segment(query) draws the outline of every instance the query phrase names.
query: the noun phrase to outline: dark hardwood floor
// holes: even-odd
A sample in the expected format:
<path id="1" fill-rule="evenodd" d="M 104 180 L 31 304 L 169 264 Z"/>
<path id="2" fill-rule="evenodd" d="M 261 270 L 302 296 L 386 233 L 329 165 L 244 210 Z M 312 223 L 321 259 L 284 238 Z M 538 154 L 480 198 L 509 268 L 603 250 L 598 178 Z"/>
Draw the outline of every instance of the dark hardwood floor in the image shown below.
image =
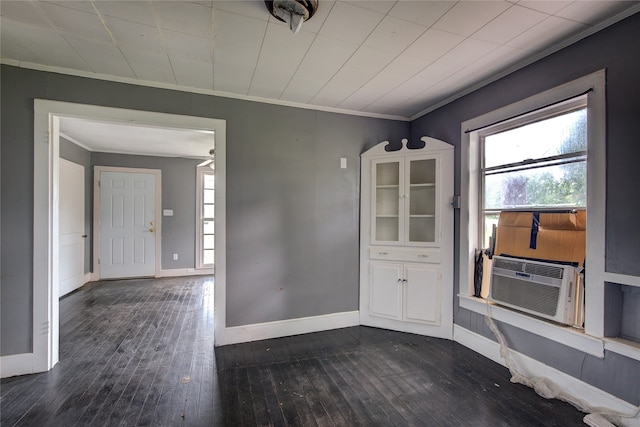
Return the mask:
<path id="1" fill-rule="evenodd" d="M 511 383 L 506 369 L 454 342 L 364 327 L 356 327 L 237 345 L 213 348 L 213 279 L 206 277 L 95 282 L 62 299 L 60 305 L 60 361 L 50 372 L 4 379 L 0 382 L 0 425 L 9 426 L 321 426 L 580 426 L 584 415 L 569 405 L 555 400 L 545 400 L 529 388 Z"/>
<path id="2" fill-rule="evenodd" d="M 365 327 L 355 327 L 304 335 L 215 348 L 225 426 L 454 426 L 583 426 L 584 414 L 568 404 L 557 400 L 546 400 L 527 387 L 510 383 L 507 369 L 454 342 Z"/>
<path id="3" fill-rule="evenodd" d="M 213 277 L 155 279 L 94 282 L 60 300 L 60 361 L 50 372 L 4 379 L 0 384 L 0 425 L 5 426 L 131 426 L 135 425 L 200 426 L 220 425 L 221 413 L 213 347 Z"/>

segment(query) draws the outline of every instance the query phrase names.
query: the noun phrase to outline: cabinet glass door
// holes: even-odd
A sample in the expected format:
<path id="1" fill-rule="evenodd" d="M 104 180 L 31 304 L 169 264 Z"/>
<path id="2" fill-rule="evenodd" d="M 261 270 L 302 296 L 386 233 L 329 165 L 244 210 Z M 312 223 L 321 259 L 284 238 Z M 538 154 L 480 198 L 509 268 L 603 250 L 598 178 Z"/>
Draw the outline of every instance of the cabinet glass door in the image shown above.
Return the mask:
<path id="1" fill-rule="evenodd" d="M 409 206 L 408 225 L 408 238 L 409 242 L 418 243 L 432 243 L 436 242 L 436 174 L 437 163 L 435 158 L 429 158 L 430 159 L 409 160 L 408 189 Z"/>
<path id="2" fill-rule="evenodd" d="M 374 234 L 373 241 L 396 242 L 400 242 L 400 187 L 401 165 L 399 161 L 375 162 L 374 165 L 375 193 L 373 227 Z"/>

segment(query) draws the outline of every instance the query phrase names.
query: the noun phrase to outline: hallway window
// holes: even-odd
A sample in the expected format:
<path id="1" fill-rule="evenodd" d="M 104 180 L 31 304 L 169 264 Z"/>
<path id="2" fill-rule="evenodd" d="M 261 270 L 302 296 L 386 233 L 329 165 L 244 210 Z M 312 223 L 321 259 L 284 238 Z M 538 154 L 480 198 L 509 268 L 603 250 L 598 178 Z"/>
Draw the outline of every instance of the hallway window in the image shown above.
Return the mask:
<path id="1" fill-rule="evenodd" d="M 197 238 L 197 268 L 210 268 L 214 266 L 215 256 L 215 180 L 214 171 L 208 166 L 198 168 L 198 208 L 199 216 Z"/>

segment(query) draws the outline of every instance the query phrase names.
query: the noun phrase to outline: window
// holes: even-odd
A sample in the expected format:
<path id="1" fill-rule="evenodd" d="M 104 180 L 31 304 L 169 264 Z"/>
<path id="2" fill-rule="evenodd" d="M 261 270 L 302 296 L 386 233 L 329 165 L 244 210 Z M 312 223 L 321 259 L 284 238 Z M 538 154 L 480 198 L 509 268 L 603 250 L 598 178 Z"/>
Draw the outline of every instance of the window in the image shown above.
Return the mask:
<path id="1" fill-rule="evenodd" d="M 582 96 L 565 103 L 488 127 L 478 133 L 481 153 L 480 180 L 482 195 L 480 199 L 480 240 L 488 248 L 493 226 L 497 224 L 500 212 L 511 210 L 546 210 L 586 208 L 586 194 L 587 119 L 586 96 Z"/>
<path id="2" fill-rule="evenodd" d="M 203 167 L 198 168 L 198 210 L 199 214 L 198 218 L 197 243 L 197 268 L 210 268 L 214 266 L 215 256 L 215 179 L 214 172 L 208 165 Z"/>
<path id="3" fill-rule="evenodd" d="M 603 341 L 596 337 L 603 337 L 605 316 L 604 291 L 607 274 L 604 266 L 606 186 L 605 71 L 602 70 L 461 123 L 461 194 L 459 260 L 459 307 L 481 314 L 488 313 L 485 301 L 473 297 L 474 256 L 476 250 L 485 246 L 485 227 L 496 219 L 494 214 L 507 209 L 551 208 L 556 210 L 558 206 L 586 207 L 588 211 L 587 231 L 586 280 L 588 287 L 585 297 L 585 324 L 584 333 L 496 307 L 492 311 L 493 316 L 498 320 L 599 357 L 603 356 Z M 542 132 L 529 145 L 535 151 L 529 152 L 523 149 L 505 150 L 501 145 L 500 138 L 518 139 L 517 132 L 538 133 L 535 128 L 566 121 L 562 137 L 549 147 L 545 144 L 548 138 Z M 544 174 L 549 188 L 562 187 L 555 178 L 564 177 L 560 182 L 571 183 L 577 188 L 561 190 L 553 197 L 547 198 L 547 192 L 527 192 L 527 181 L 542 179 Z M 565 178 L 574 173 L 574 178 Z"/>

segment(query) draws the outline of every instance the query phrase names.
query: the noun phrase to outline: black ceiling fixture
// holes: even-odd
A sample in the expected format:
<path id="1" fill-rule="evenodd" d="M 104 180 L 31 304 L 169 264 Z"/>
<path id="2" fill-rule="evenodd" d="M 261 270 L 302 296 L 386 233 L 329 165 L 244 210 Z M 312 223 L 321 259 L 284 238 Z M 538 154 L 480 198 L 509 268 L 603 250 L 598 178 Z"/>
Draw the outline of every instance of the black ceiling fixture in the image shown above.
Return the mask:
<path id="1" fill-rule="evenodd" d="M 318 0 L 265 0 L 265 3 L 270 13 L 279 20 L 288 23 L 291 30 L 295 35 L 300 29 L 303 22 L 311 18 L 317 10 L 318 6 Z"/>

